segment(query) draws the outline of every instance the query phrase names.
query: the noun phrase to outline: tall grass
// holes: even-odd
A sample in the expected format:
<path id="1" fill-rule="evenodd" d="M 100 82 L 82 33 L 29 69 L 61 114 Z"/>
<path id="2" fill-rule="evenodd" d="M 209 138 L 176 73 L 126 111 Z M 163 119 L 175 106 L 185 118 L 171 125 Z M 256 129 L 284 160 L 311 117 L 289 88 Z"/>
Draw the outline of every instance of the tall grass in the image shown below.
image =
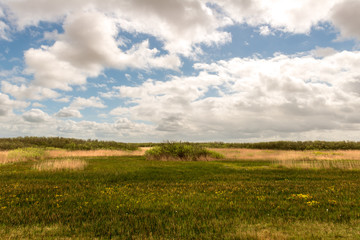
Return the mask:
<path id="1" fill-rule="evenodd" d="M 2 155 L 0 163 L 10 163 L 26 161 L 31 160 L 40 160 L 44 159 L 47 155 L 46 151 L 44 149 L 40 148 L 20 148 L 22 149 L 17 149 L 7 152 L 9 153 L 0 154 Z"/>
<path id="2" fill-rule="evenodd" d="M 353 170 L 360 169 L 360 161 L 348 160 L 324 160 L 308 159 L 304 159 L 302 160 L 276 160 L 272 162 L 276 165 L 277 165 L 288 168 L 313 169 L 334 169 Z"/>
<path id="3" fill-rule="evenodd" d="M 38 163 L 34 165 L 34 169 L 41 171 L 50 171 L 69 170 L 82 170 L 87 166 L 87 162 L 83 160 L 77 159 L 62 159 L 58 160 L 50 160 L 43 162 Z"/>
<path id="4" fill-rule="evenodd" d="M 145 154 L 146 159 L 151 160 L 161 160 L 165 161 L 172 160 L 176 160 L 195 161 L 202 160 L 219 159 L 223 158 L 223 155 L 213 151 L 208 150 L 201 146 L 188 143 L 180 142 L 168 142 L 152 148 L 146 151 Z"/>

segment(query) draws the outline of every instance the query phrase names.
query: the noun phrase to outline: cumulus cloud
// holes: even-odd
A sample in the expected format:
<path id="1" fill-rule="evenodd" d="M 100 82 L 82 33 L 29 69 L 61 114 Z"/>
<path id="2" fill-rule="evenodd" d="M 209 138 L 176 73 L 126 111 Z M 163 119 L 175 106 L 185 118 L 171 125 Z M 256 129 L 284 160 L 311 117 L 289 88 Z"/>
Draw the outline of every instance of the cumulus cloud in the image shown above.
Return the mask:
<path id="1" fill-rule="evenodd" d="M 331 18 L 335 26 L 339 28 L 341 32 L 342 37 L 346 38 L 350 38 L 354 37 L 358 39 L 360 39 L 360 20 L 358 16 L 358 14 L 360 11 L 360 2 L 356 0 L 346 0 L 342 2 L 341 2 L 334 6 L 333 10 L 332 8 L 332 13 Z"/>
<path id="2" fill-rule="evenodd" d="M 21 84 L 20 86 L 9 83 L 10 82 L 3 81 L 1 85 L 1 88 L 2 92 L 9 94 L 13 96 L 18 99 L 24 100 L 25 99 L 37 100 L 52 99 L 59 98 L 60 94 L 48 88 L 46 88 L 38 86 L 32 86 L 34 85 L 26 86 L 25 84 Z"/>
<path id="3" fill-rule="evenodd" d="M 342 0 L 320 0 L 316 1 L 308 0 L 291 0 L 293 1 L 281 0 L 272 1 L 264 0 L 257 0 L 253 1 L 249 0 L 213 0 L 213 2 L 217 3 L 231 18 L 240 23 L 246 23 L 253 26 L 258 26 L 264 24 L 268 24 L 273 28 L 282 31 L 294 33 L 306 33 L 310 32 L 311 28 L 323 21 L 327 21 L 331 8 L 338 2 L 342 2 Z"/>
<path id="4" fill-rule="evenodd" d="M 47 121 L 50 117 L 50 116 L 41 110 L 39 109 L 32 109 L 26 112 L 22 115 L 24 120 L 28 122 L 35 123 L 39 123 Z"/>
<path id="5" fill-rule="evenodd" d="M 130 49 L 123 51 L 119 48 L 116 38 L 118 34 L 118 29 L 114 20 L 104 14 L 97 12 L 78 12 L 67 17 L 64 26 L 65 33 L 58 35 L 58 39 L 52 46 L 48 47 L 44 46 L 40 49 L 31 49 L 25 52 L 25 59 L 27 66 L 27 73 L 34 75 L 34 80 L 31 85 L 43 87 L 51 89 L 59 89 L 67 91 L 72 90 L 72 85 L 85 85 L 87 77 L 97 77 L 106 68 L 114 68 L 118 69 L 133 68 L 143 69 L 164 68 L 177 69 L 181 64 L 180 59 L 174 55 L 159 55 L 159 50 L 149 48 L 149 42 L 146 40 L 141 43 L 133 45 Z"/>
<path id="6" fill-rule="evenodd" d="M 198 76 L 188 77 L 176 77 L 166 82 L 148 80 L 140 86 L 134 87 L 119 86 L 115 88 L 119 97 L 130 99 L 133 106 L 126 108 L 122 107 L 112 110 L 113 114 L 129 113 L 131 119 L 148 121 L 153 123 L 158 131 L 195 137 L 197 133 L 202 132 L 204 138 L 213 139 L 226 138 L 234 139 L 244 137 L 259 137 L 271 133 L 281 133 L 285 135 L 315 131 L 329 131 L 340 129 L 356 128 L 360 122 L 360 116 L 357 110 L 360 105 L 358 80 L 360 75 L 360 71 L 357 66 L 360 62 L 360 52 L 350 52 L 344 51 L 320 58 L 310 55 L 296 56 L 277 55 L 270 59 L 248 58 L 235 58 L 228 61 L 221 61 L 211 64 L 195 64 L 195 68 L 201 71 Z"/>
<path id="7" fill-rule="evenodd" d="M 1 93 L 0 94 L 0 117 L 9 115 L 12 113 L 13 109 L 23 109 L 30 105 L 29 104 L 29 103 L 24 102 L 10 99 L 8 95 Z"/>
<path id="8" fill-rule="evenodd" d="M 56 117 L 63 118 L 81 118 L 82 116 L 78 109 L 73 109 L 65 107 L 55 114 Z"/>
<path id="9" fill-rule="evenodd" d="M 106 107 L 103 103 L 99 97 L 94 97 L 94 96 L 87 99 L 85 98 L 78 97 L 73 100 L 69 106 L 70 107 L 65 107 L 56 113 L 55 116 L 61 118 L 81 118 L 82 116 L 79 110 L 87 108 L 106 108 Z"/>

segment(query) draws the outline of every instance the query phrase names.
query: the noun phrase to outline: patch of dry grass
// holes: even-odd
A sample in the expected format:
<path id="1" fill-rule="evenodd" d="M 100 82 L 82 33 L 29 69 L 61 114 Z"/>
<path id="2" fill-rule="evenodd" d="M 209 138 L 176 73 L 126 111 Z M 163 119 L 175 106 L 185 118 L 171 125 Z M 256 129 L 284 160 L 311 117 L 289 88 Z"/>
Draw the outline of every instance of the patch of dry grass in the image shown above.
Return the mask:
<path id="1" fill-rule="evenodd" d="M 9 152 L 4 151 L 0 151 L 0 164 L 4 164 L 8 162 L 8 157 L 7 159 L 8 153 Z"/>
<path id="2" fill-rule="evenodd" d="M 301 221 L 291 222 L 284 222 L 280 221 L 279 223 L 270 223 L 248 224 L 240 224 L 235 233 L 229 235 L 230 238 L 241 239 L 275 240 L 298 239 L 354 239 L 353 236 L 359 236 L 360 232 L 359 221 L 353 221 L 348 224 L 338 224 L 330 223 L 310 222 L 306 221 L 302 222 Z"/>
<path id="3" fill-rule="evenodd" d="M 149 148 L 139 148 L 139 150 L 132 151 L 116 150 L 79 150 L 75 151 L 59 150 L 47 150 L 49 157 L 53 158 L 64 157 L 90 157 L 111 156 L 141 156 L 145 154 L 146 150 L 151 149 Z"/>
<path id="4" fill-rule="evenodd" d="M 50 171 L 69 170 L 82 170 L 87 166 L 87 162 L 83 160 L 75 159 L 60 159 L 58 160 L 50 160 L 36 164 L 35 163 L 34 168 L 40 171 Z"/>
<path id="5" fill-rule="evenodd" d="M 274 150 L 246 149 L 230 149 L 232 148 L 224 149 L 217 148 L 215 149 L 209 149 L 220 153 L 224 155 L 226 159 L 247 160 L 302 160 L 306 159 L 317 160 L 360 160 L 360 150 L 347 150 L 325 151 L 296 151 Z"/>

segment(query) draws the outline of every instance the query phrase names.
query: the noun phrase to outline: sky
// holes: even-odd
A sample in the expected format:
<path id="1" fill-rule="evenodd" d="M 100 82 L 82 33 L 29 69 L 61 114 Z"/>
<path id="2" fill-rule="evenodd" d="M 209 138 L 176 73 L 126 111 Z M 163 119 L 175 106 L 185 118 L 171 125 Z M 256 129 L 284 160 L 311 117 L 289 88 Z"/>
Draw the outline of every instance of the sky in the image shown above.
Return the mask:
<path id="1" fill-rule="evenodd" d="M 251 142 L 289 140 L 294 141 L 315 140 L 338 141 L 360 141 L 360 52 L 360 0 L 134 0 L 130 1 L 120 0 L 0 0 L 0 137 L 37 136 L 111 140 L 126 142 L 196 141 Z"/>

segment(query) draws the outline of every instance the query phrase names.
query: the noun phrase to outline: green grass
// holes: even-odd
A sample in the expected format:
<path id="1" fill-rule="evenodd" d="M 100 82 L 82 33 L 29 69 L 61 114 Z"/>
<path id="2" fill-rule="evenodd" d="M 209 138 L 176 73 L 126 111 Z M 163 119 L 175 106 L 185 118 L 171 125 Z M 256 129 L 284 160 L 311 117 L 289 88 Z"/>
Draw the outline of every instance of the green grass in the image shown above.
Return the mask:
<path id="1" fill-rule="evenodd" d="M 51 172 L 32 169 L 35 163 L 31 161 L 0 165 L 0 239 L 57 239 L 61 238 L 106 239 L 253 239 L 357 239 L 360 233 L 360 190 L 359 171 L 351 170 L 327 169 L 310 170 L 304 169 L 292 169 L 277 167 L 270 161 L 218 161 L 210 162 L 176 161 L 150 161 L 142 157 L 104 157 L 100 158 L 87 158 L 88 165 L 84 170 Z"/>

